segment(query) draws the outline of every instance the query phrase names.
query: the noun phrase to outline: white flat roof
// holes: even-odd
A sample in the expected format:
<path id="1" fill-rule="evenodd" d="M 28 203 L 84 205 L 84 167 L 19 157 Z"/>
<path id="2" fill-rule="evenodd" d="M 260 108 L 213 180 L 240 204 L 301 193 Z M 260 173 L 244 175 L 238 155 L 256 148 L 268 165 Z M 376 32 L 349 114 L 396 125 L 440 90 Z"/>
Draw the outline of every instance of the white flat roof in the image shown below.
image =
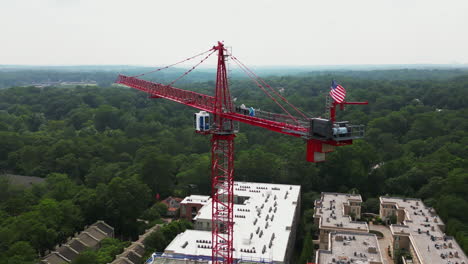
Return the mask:
<path id="1" fill-rule="evenodd" d="M 458 262 L 459 264 L 463 263 L 468 264 L 468 258 L 455 240 L 451 237 L 447 237 L 443 231 L 438 226 L 444 224 L 433 208 L 426 207 L 420 199 L 416 199 L 392 197 L 380 197 L 381 203 L 393 204 L 398 209 L 404 209 L 405 213 L 405 219 L 402 225 L 391 225 L 390 227 L 392 234 L 409 236 L 412 243 L 419 257 L 424 264 L 429 263 L 438 263 L 445 264 Z M 456 251 L 459 258 L 454 257 Z"/>
<path id="2" fill-rule="evenodd" d="M 235 196 L 247 197 L 243 204 L 234 204 L 234 238 L 233 245 L 235 249 L 234 257 L 238 259 L 243 258 L 257 258 L 270 259 L 280 262 L 284 261 L 285 256 L 295 213 L 300 197 L 300 186 L 296 185 L 288 185 L 263 183 L 235 182 L 234 187 Z M 178 235 L 165 250 L 166 253 L 193 255 L 211 256 L 211 248 L 199 248 L 204 245 L 210 246 L 210 243 L 197 243 L 197 240 L 202 240 L 211 241 L 211 231 L 188 230 L 183 233 Z M 211 202 L 200 209 L 195 219 L 197 221 L 211 221 Z M 270 240 L 274 233 L 274 237 L 271 248 L 269 246 Z M 184 249 L 182 246 L 185 242 L 188 242 Z M 266 252 L 262 253 L 264 245 L 266 248 Z M 246 252 L 251 250 L 251 254 Z"/>
<path id="3" fill-rule="evenodd" d="M 328 250 L 318 250 L 317 253 L 316 260 L 317 264 L 322 264 L 337 263 L 342 260 L 344 264 L 349 262 L 356 264 L 383 263 L 381 252 L 376 235 L 368 233 L 348 232 L 333 232 L 329 234 L 329 246 Z"/>
<path id="4" fill-rule="evenodd" d="M 339 230 L 343 229 L 344 230 L 366 232 L 368 232 L 368 226 L 366 222 L 356 221 L 352 221 L 351 217 L 344 214 L 344 205 L 352 201 L 355 202 L 362 202 L 362 199 L 360 195 L 353 194 L 337 193 L 331 193 L 323 192 L 321 195 L 321 199 L 315 201 L 315 212 L 313 217 L 320 218 L 319 225 L 320 229 L 324 228 L 328 229 Z"/>
<path id="5" fill-rule="evenodd" d="M 208 203 L 208 201 L 210 198 L 209 196 L 199 195 L 192 195 L 185 197 L 181 202 L 181 204 L 191 203 L 204 204 Z"/>

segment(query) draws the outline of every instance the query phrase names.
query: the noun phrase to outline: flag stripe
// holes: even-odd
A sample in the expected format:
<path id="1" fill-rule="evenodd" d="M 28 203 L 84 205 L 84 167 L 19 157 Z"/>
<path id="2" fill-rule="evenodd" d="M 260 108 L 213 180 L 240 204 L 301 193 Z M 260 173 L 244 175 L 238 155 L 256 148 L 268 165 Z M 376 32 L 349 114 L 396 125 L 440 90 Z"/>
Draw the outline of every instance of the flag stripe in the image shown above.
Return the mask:
<path id="1" fill-rule="evenodd" d="M 343 102 L 346 95 L 346 90 L 340 85 L 333 81 L 332 84 L 331 88 L 330 95 L 337 103 L 341 103 Z"/>

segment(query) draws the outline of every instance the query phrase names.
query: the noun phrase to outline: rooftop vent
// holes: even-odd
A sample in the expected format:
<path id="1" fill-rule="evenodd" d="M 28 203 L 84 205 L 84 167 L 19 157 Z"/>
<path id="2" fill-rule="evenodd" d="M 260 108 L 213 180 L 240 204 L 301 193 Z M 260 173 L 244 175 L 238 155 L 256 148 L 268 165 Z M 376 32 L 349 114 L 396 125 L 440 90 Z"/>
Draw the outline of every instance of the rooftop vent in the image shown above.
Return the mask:
<path id="1" fill-rule="evenodd" d="M 184 241 L 186 242 L 180 247 L 184 248 L 188 245 L 188 241 Z"/>
<path id="2" fill-rule="evenodd" d="M 368 250 L 369 253 L 377 253 L 377 248 L 375 247 L 369 247 Z"/>

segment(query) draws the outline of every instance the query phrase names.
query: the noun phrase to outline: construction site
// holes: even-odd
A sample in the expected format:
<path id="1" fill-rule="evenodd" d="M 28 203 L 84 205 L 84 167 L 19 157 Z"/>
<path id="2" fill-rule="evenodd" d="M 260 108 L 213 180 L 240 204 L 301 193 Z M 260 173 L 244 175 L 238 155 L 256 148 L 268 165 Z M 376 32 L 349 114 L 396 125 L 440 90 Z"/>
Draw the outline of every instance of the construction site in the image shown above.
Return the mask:
<path id="1" fill-rule="evenodd" d="M 233 257 L 236 263 L 290 263 L 291 256 L 296 234 L 297 223 L 300 211 L 300 186 L 243 182 L 234 182 L 235 193 L 234 200 L 234 226 L 235 234 L 233 244 Z M 179 261 L 188 259 L 194 263 L 211 263 L 212 243 L 211 227 L 212 221 L 212 198 L 207 198 L 206 202 L 202 201 L 196 202 L 196 197 L 189 196 L 185 200 L 192 200 L 192 205 L 181 209 L 181 215 L 185 215 L 184 210 L 191 212 L 194 206 L 202 205 L 193 218 L 195 230 L 188 230 L 180 234 L 166 247 L 165 251 L 156 258 L 154 263 L 192 263 Z"/>
<path id="2" fill-rule="evenodd" d="M 353 140 L 363 138 L 365 128 L 361 125 L 352 125 L 347 121 L 337 121 L 336 110 L 344 110 L 346 105 L 366 105 L 368 102 L 349 102 L 345 100 L 346 90 L 334 80 L 326 100 L 326 117 L 312 117 L 295 106 L 230 53 L 221 41 L 207 51 L 168 66 L 134 76 L 119 75 L 117 83 L 148 93 L 151 98 L 162 98 L 193 107 L 202 111 L 194 114 L 194 128 L 197 133 L 211 136 L 211 197 L 197 195 L 186 197 L 181 203 L 180 217 L 194 221 L 195 230 L 188 230 L 176 236 L 163 252 L 155 252 L 146 263 L 211 263 L 215 264 L 250 263 L 291 263 L 291 254 L 293 250 L 300 209 L 300 186 L 234 181 L 234 140 L 240 123 L 263 128 L 278 133 L 303 139 L 306 143 L 306 160 L 310 162 L 322 162 L 326 160 L 326 153 L 332 152 L 338 147 L 353 144 Z M 314 222 L 318 228 L 318 240 L 314 241 L 318 249 L 315 262 L 322 264 L 348 264 L 352 263 L 373 264 L 394 264 L 392 258 L 388 258 L 380 247 L 377 236 L 371 233 L 367 222 L 360 221 L 362 197 L 356 194 L 330 193 L 323 192 L 315 204 Z M 396 214 L 401 225 L 391 225 L 392 245 L 385 249 L 397 263 L 401 261 L 420 264 L 440 259 L 442 264 L 467 264 L 466 257 L 453 239 L 442 234 L 441 220 L 431 211 L 424 211 L 417 206 L 424 208 L 421 201 L 409 205 L 408 200 L 382 199 L 382 219 Z M 243 105 L 236 106 L 229 90 L 228 61 L 236 63 L 252 80 L 284 113 L 280 114 L 267 112 Z M 215 52 L 218 57 L 215 97 L 171 87 L 173 83 L 191 72 Z M 206 54 L 197 64 L 168 85 L 148 81 L 138 78 L 146 74 L 159 71 Z M 399 248 L 406 248 L 411 255 L 393 256 Z M 427 247 L 429 254 L 423 253 L 421 247 Z M 429 238 L 435 245 L 435 250 L 430 247 Z M 444 244 L 434 242 L 443 238 Z M 431 227 L 429 216 L 434 223 Z M 441 248 L 450 250 L 439 252 Z"/>

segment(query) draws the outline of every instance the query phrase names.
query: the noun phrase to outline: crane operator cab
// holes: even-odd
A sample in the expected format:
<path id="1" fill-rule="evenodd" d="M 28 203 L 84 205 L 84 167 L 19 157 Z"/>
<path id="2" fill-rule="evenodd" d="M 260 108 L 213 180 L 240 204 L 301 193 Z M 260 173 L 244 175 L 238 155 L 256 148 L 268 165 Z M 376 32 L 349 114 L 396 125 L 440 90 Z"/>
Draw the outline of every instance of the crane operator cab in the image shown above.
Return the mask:
<path id="1" fill-rule="evenodd" d="M 194 126 L 196 131 L 198 132 L 209 131 L 210 129 L 210 116 L 208 112 L 204 111 L 200 111 L 200 112 L 194 114 Z"/>

